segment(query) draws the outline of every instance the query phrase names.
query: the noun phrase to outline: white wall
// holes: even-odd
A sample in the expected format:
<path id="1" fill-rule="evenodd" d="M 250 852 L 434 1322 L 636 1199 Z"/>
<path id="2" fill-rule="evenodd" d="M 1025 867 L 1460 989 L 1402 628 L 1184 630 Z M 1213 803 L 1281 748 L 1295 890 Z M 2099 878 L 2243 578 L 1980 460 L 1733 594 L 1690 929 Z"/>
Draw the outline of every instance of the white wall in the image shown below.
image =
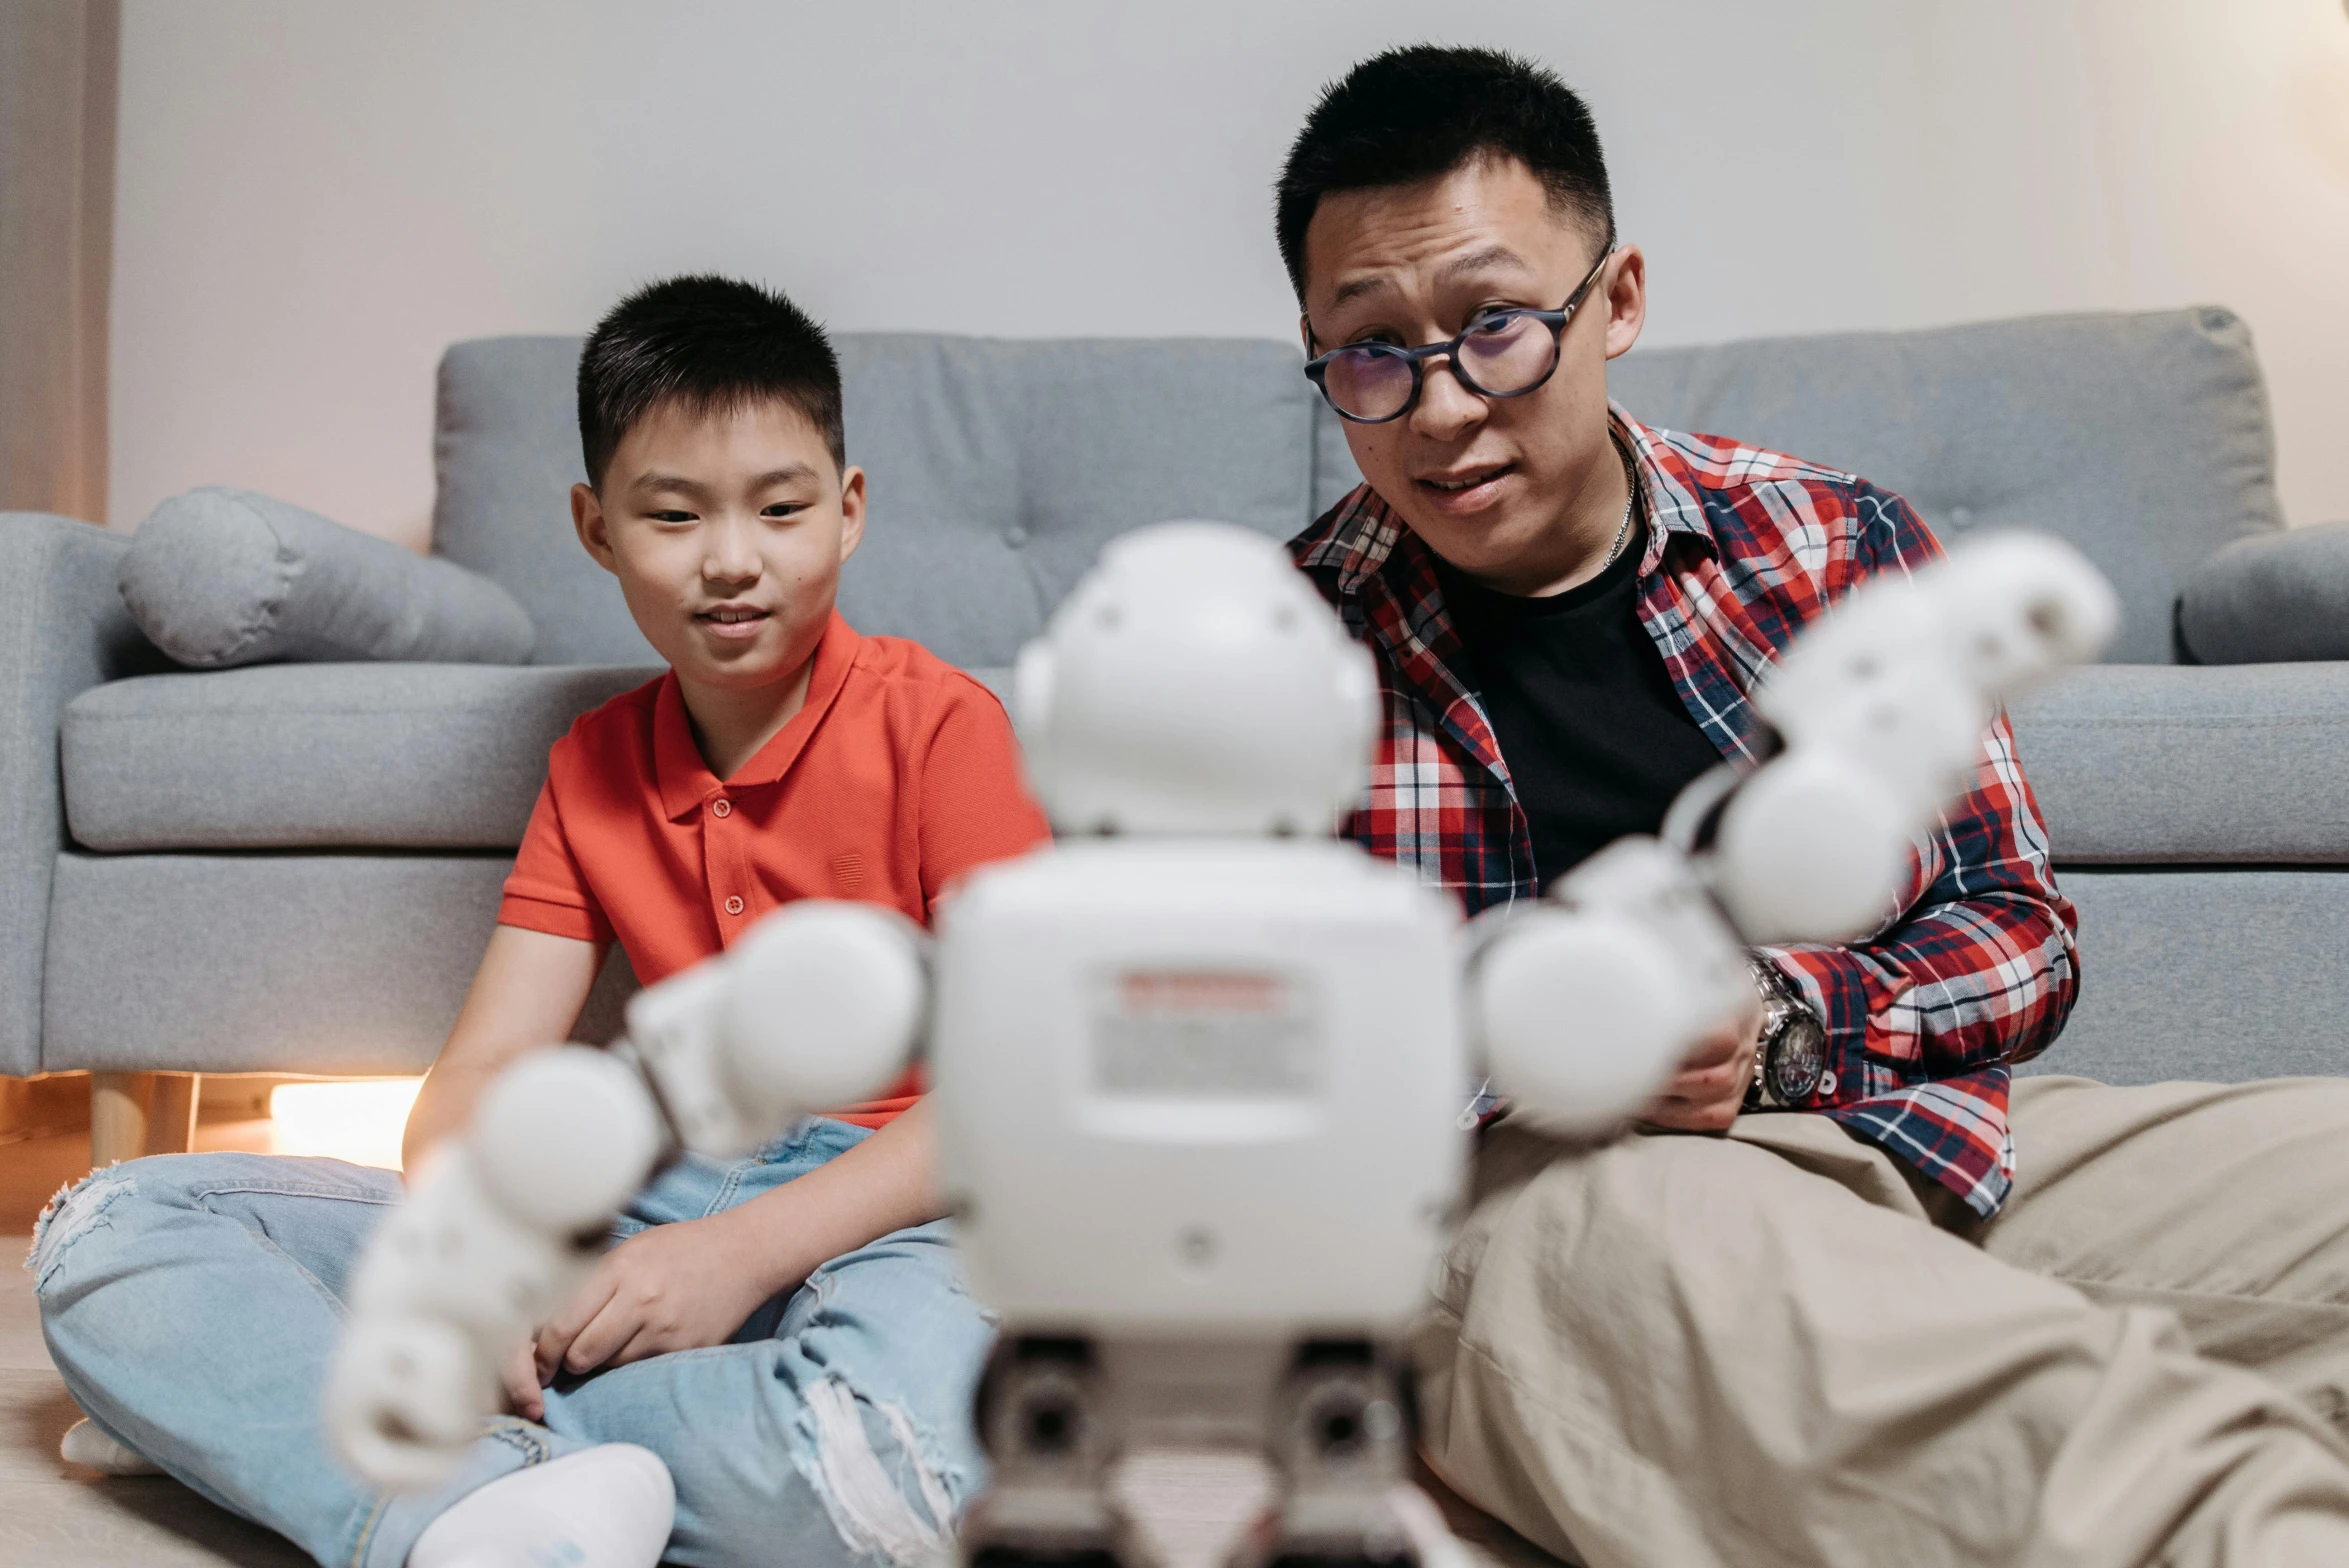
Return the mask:
<path id="1" fill-rule="evenodd" d="M 1652 258 L 1652 342 L 1932 324 L 2032 312 L 2224 302 L 2252 322 L 2274 395 L 2286 512 L 2299 523 L 2349 516 L 2334 478 L 2349 450 L 2349 26 L 2340 0 L 1456 0 L 1440 8 L 1391 0 L 1187 0 L 1170 5 L 638 3 L 633 0 L 409 0 L 397 6 L 258 0 L 128 0 L 125 21 L 112 361 L 113 523 L 132 527 L 158 499 L 196 483 L 248 484 L 420 548 L 429 516 L 432 369 L 443 344 L 483 333 L 581 331 L 629 285 L 685 267 L 733 270 L 779 283 L 837 329 L 924 328 L 981 333 L 1291 334 L 1295 315 L 1269 237 L 1269 181 L 1316 87 L 1367 51 L 1424 37 L 1511 46 L 1546 58 L 1591 98 L 1610 154 L 1624 229 Z"/>

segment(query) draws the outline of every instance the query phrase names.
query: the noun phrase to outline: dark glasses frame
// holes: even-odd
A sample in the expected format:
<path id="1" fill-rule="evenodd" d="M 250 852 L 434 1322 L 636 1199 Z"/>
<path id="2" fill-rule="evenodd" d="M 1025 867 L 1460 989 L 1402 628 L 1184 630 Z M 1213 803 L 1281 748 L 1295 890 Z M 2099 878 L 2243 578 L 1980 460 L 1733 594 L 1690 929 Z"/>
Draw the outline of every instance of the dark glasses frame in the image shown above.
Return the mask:
<path id="1" fill-rule="evenodd" d="M 1335 413 L 1352 423 L 1375 424 L 1390 422 L 1411 412 L 1422 394 L 1425 363 L 1439 357 L 1448 359 L 1455 377 L 1474 394 L 1502 400 L 1527 395 L 1541 388 L 1554 374 L 1560 359 L 1559 343 L 1564 329 L 1618 248 L 1611 240 L 1580 284 L 1560 307 L 1549 311 L 1522 306 L 1480 314 L 1451 339 L 1408 349 L 1381 343 L 1347 344 L 1308 360 L 1302 369 Z M 1497 322 L 1528 318 L 1550 328 L 1552 345 L 1550 366 L 1529 385 L 1510 391 L 1495 391 L 1479 385 L 1460 357 L 1459 349 L 1472 336 Z M 1355 414 L 1338 405 L 1325 381 L 1332 361 L 1348 353 L 1404 361 L 1411 374 L 1411 389 L 1400 407 L 1392 414 L 1370 417 Z"/>

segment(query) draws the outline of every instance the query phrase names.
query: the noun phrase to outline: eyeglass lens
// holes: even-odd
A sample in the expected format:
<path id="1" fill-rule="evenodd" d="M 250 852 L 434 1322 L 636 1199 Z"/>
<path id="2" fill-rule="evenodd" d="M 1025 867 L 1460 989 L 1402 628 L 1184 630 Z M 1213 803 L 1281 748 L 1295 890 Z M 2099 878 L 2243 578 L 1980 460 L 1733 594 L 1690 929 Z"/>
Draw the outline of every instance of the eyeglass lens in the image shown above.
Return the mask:
<path id="1" fill-rule="evenodd" d="M 1471 326 L 1458 342 L 1453 369 L 1474 391 L 1505 396 L 1531 389 L 1553 370 L 1557 352 L 1557 334 L 1540 321 L 1513 313 L 1501 313 Z M 1358 419 L 1379 420 L 1395 416 L 1411 402 L 1414 381 L 1413 364 L 1403 353 L 1380 345 L 1361 345 L 1340 350 L 1328 358 L 1323 383 L 1326 395 L 1338 409 Z"/>
<path id="2" fill-rule="evenodd" d="M 1366 346 L 1346 348 L 1329 357 L 1324 373 L 1323 390 L 1336 409 L 1360 419 L 1381 420 L 1394 416 L 1410 401 L 1414 380 L 1413 364 L 1399 354 Z"/>
<path id="3" fill-rule="evenodd" d="M 1518 314 L 1502 314 L 1472 326 L 1462 340 L 1457 356 L 1471 383 L 1485 392 L 1502 395 L 1525 391 L 1549 374 L 1555 365 L 1560 335 L 1538 320 Z"/>

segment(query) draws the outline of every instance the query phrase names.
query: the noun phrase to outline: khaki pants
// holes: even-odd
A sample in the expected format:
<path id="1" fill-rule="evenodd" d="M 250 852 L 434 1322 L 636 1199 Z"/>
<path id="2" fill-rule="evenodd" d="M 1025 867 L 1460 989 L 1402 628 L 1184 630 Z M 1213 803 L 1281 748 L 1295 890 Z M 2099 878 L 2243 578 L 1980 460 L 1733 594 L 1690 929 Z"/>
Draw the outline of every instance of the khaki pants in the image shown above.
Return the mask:
<path id="1" fill-rule="evenodd" d="M 1428 1458 L 1455 1488 L 1541 1545 L 1594 1567 L 1700 1568 L 2164 1565 L 2349 1565 L 2349 1261 L 2349 1080 L 2111 1088 L 2075 1078 L 2018 1080 L 2011 1110 L 2021 1170 L 2006 1209 L 1991 1223 L 1822 1116 L 1742 1117 L 1730 1137 L 1637 1135 L 1600 1149 L 1570 1149 L 1503 1122 L 1479 1153 L 1473 1206 L 1416 1339 Z"/>

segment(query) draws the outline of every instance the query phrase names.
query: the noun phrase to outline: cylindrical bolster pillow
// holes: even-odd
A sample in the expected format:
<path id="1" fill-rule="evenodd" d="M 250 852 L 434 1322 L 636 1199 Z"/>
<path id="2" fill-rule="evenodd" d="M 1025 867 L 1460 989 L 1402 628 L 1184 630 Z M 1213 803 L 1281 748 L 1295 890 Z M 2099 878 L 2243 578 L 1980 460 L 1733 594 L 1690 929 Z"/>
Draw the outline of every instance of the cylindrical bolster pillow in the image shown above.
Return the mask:
<path id="1" fill-rule="evenodd" d="M 395 661 L 515 664 L 527 662 L 536 636 L 526 610 L 498 584 L 443 559 L 418 557 L 399 545 L 349 529 L 316 514 L 253 492 L 208 486 L 165 501 L 143 523 L 121 565 L 119 587 L 132 615 L 154 644 L 182 664 L 208 669 L 272 661 Z"/>
<path id="2" fill-rule="evenodd" d="M 2258 535 L 2237 541 L 2214 554 L 2187 577 L 2178 602 L 2178 627 L 2187 649 L 2200 663 L 2217 664 L 2349 660 L 2349 522 Z"/>

